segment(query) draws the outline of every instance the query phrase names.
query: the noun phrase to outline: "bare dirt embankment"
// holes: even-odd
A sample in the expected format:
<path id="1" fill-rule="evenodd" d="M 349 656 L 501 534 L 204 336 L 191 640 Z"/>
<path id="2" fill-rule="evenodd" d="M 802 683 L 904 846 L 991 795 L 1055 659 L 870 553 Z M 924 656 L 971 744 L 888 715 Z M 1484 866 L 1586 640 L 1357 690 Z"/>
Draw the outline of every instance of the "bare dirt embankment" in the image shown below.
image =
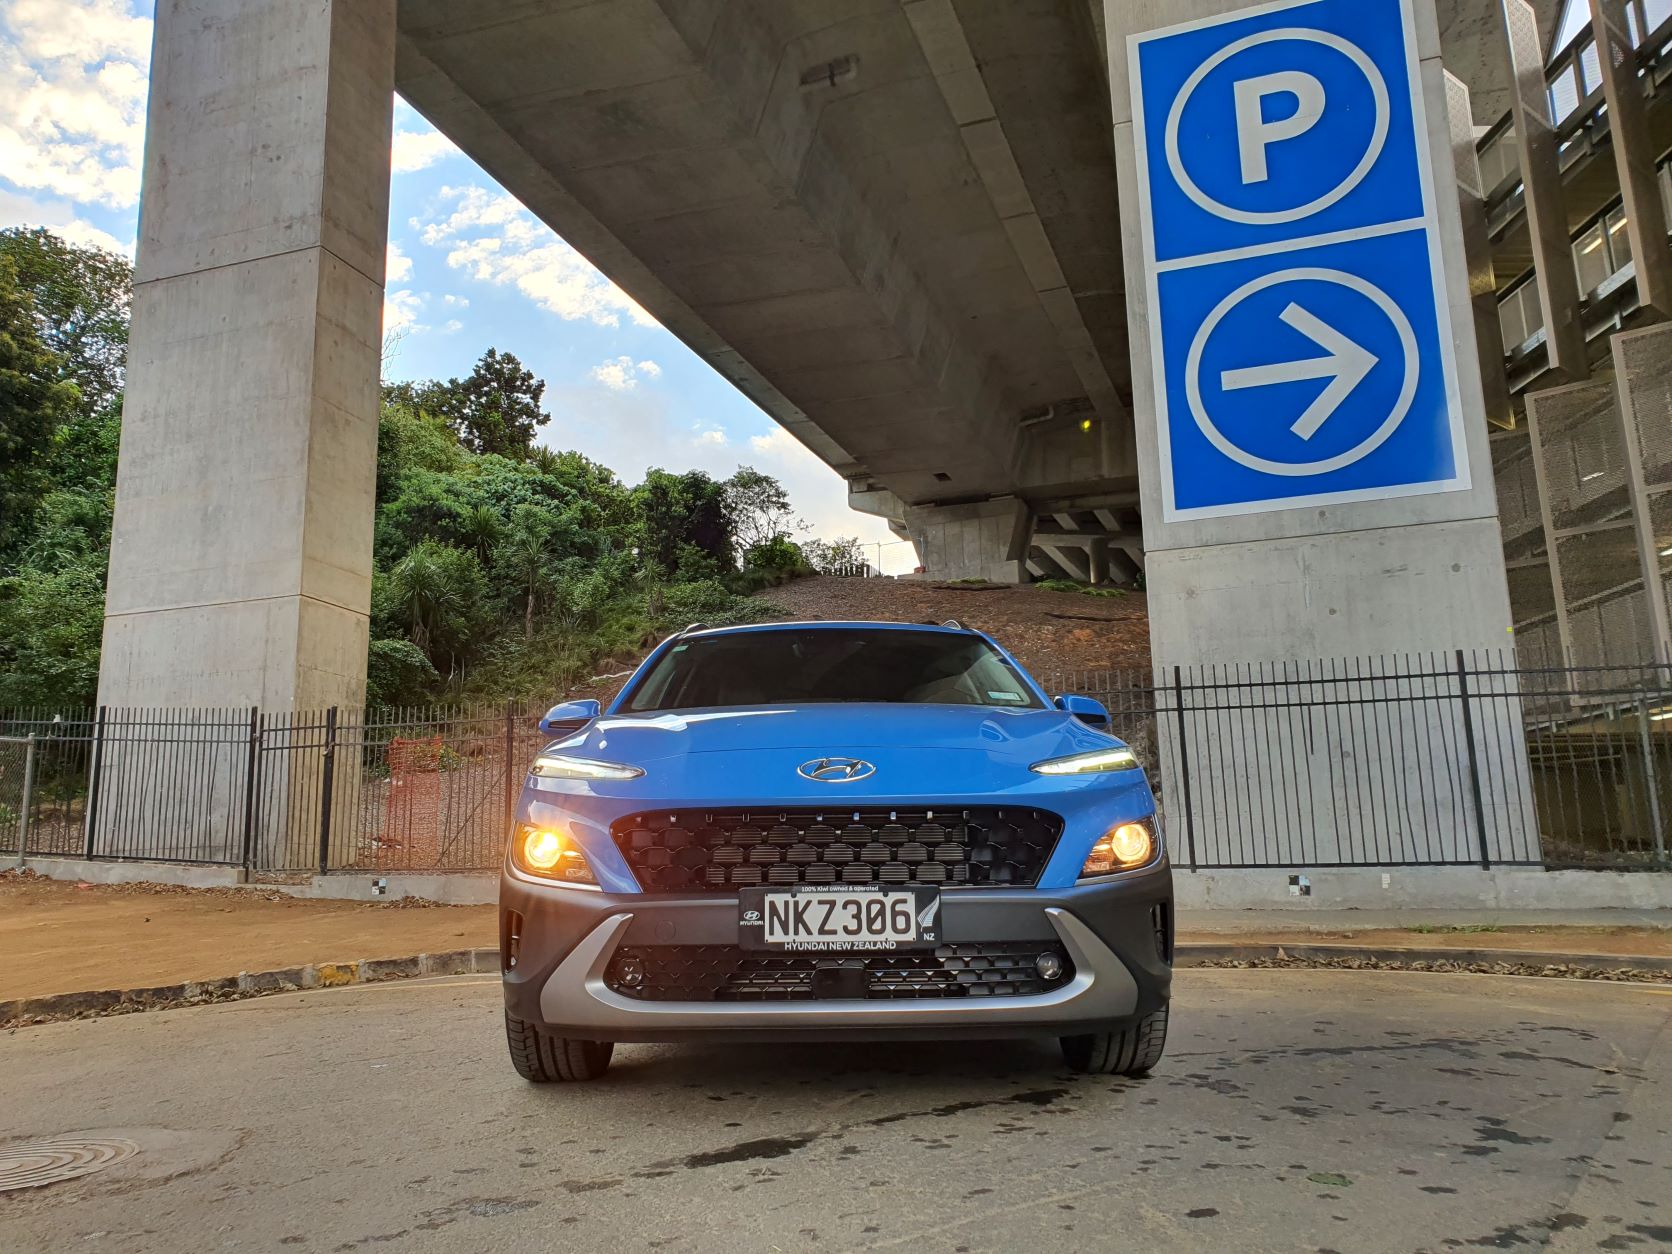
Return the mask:
<path id="1" fill-rule="evenodd" d="M 951 619 L 994 636 L 1039 678 L 1065 673 L 1135 668 L 1146 671 L 1150 663 L 1147 601 L 1140 591 L 1111 597 L 1048 591 L 1029 586 L 997 585 L 819 577 L 798 581 L 760 594 L 796 620 L 877 620 L 907 622 L 942 622 Z"/>

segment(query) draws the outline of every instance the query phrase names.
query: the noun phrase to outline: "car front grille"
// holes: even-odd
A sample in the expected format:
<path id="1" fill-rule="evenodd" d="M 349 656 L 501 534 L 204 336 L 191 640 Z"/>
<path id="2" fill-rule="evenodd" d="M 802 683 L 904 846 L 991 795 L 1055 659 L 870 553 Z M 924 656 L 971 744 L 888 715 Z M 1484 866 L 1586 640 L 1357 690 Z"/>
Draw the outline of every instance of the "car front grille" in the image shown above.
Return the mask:
<path id="1" fill-rule="evenodd" d="M 1055 815 L 1019 806 L 941 809 L 776 809 L 637 814 L 614 822 L 611 835 L 645 892 L 729 891 L 744 887 L 847 884 L 1025 887 L 1036 883 L 1062 831 L 1062 820 Z"/>
<path id="2" fill-rule="evenodd" d="M 1063 947 L 1053 942 L 999 942 L 943 946 L 931 952 L 819 955 L 760 953 L 722 945 L 625 946 L 617 951 L 605 973 L 606 984 L 613 992 L 642 1001 L 809 1001 L 819 999 L 814 973 L 839 967 L 856 972 L 848 989 L 862 989 L 866 1000 L 935 999 L 1033 996 L 1059 988 L 1073 978 L 1072 962 Z M 1035 962 L 1043 952 L 1057 955 L 1062 972 L 1049 981 L 1040 976 Z"/>

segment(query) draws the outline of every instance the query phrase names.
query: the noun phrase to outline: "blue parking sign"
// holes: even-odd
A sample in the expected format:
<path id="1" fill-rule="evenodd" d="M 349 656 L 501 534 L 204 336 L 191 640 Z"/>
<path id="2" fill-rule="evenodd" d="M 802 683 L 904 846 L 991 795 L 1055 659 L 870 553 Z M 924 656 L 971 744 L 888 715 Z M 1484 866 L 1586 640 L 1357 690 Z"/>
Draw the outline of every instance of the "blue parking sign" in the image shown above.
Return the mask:
<path id="1" fill-rule="evenodd" d="M 1174 521 L 1468 488 L 1469 478 L 1410 0 L 1298 0 L 1132 37 L 1130 51 L 1165 516 Z"/>

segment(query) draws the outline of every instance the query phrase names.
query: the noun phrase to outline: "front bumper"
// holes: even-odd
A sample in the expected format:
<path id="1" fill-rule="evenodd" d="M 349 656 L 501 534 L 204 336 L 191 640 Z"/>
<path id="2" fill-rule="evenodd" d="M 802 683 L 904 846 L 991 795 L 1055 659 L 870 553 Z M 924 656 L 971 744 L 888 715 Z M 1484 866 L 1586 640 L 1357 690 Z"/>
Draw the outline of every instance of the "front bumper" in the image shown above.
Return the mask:
<path id="1" fill-rule="evenodd" d="M 1172 890 L 1170 870 L 1165 866 L 1120 879 L 1065 889 L 952 889 L 942 895 L 942 932 L 945 945 L 1035 941 L 1067 950 L 1073 975 L 1058 987 L 1034 995 L 908 1000 L 810 1000 L 770 1002 L 638 1000 L 611 990 L 605 978 L 612 956 L 623 946 L 736 946 L 738 939 L 738 905 L 735 895 L 612 894 L 545 885 L 506 873 L 501 887 L 502 959 L 510 961 L 512 921 L 516 921 L 516 963 L 504 972 L 505 1005 L 512 1015 L 566 1037 L 619 1041 L 712 1040 L 992 1038 L 1067 1035 L 1119 1029 L 1165 1005 L 1171 986 Z"/>

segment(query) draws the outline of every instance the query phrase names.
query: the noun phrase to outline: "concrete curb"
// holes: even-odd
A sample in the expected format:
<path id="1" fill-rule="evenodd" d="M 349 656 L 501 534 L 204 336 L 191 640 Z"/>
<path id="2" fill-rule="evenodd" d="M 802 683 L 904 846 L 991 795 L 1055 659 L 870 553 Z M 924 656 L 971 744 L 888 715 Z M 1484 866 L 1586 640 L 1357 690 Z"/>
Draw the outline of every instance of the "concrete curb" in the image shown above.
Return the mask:
<path id="1" fill-rule="evenodd" d="M 500 972 L 498 948 L 479 948 L 413 956 L 315 964 L 156 987 L 71 993 L 0 1002 L 0 1030 L 69 1019 L 88 1018 L 227 1001 L 272 994 L 421 977 Z M 1672 982 L 1672 957 L 1598 955 L 1515 950 L 1466 949 L 1446 950 L 1331 944 L 1180 942 L 1175 955 L 1177 967 L 1335 967 L 1457 973 L 1491 973 L 1638 982 Z"/>
<path id="2" fill-rule="evenodd" d="M 1327 943 L 1295 943 L 1179 942 L 1176 953 L 1176 967 L 1244 966 L 1353 967 L 1439 972 L 1477 972 L 1485 968 L 1492 973 L 1631 981 L 1672 981 L 1672 956 L 1608 955 L 1504 949 L 1434 949 Z"/>
<path id="3" fill-rule="evenodd" d="M 498 948 L 477 948 L 414 956 L 313 964 L 206 980 L 145 988 L 70 993 L 0 1002 L 0 1030 L 60 1020 L 102 1016 L 234 1000 L 281 992 L 291 992 L 418 977 L 500 972 L 500 960 Z"/>

